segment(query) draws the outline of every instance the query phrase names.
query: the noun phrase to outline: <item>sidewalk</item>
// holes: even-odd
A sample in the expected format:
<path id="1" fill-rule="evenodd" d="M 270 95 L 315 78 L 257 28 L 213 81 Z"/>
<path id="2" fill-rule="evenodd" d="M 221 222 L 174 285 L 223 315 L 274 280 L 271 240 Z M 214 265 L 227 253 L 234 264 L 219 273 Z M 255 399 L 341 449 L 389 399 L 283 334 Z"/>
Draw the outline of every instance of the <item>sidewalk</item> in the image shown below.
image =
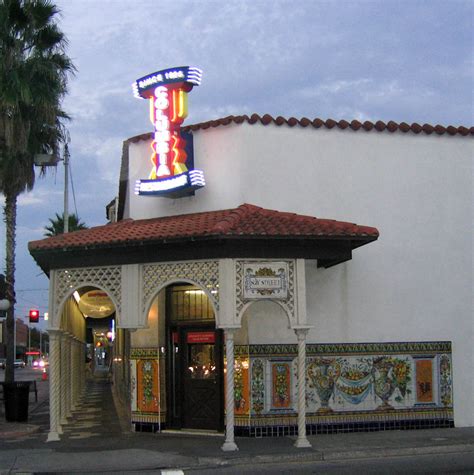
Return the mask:
<path id="1" fill-rule="evenodd" d="M 42 373 L 38 373 L 29 378 L 25 378 L 28 380 L 36 380 L 37 400 L 33 391 L 33 386 L 30 387 L 29 402 L 29 418 L 28 423 L 10 423 L 5 421 L 4 406 L 3 400 L 0 400 L 0 449 L 2 446 L 2 439 L 7 439 L 13 437 L 19 437 L 38 432 L 42 426 L 46 427 L 45 425 L 49 416 L 45 413 L 49 410 L 49 380 L 42 380 Z M 20 377 L 19 380 L 21 381 L 25 379 Z"/>
<path id="2" fill-rule="evenodd" d="M 25 473 L 58 472 L 62 473 L 121 472 L 147 470 L 199 468 L 203 470 L 219 467 L 241 465 L 244 472 L 244 465 L 269 462 L 320 461 L 385 457 L 390 456 L 474 452 L 474 428 L 432 429 L 405 431 L 366 432 L 309 436 L 312 448 L 298 449 L 292 446 L 296 437 L 264 438 L 237 438 L 238 452 L 223 452 L 220 448 L 224 440 L 223 434 L 179 433 L 165 432 L 157 434 L 129 432 L 120 427 L 112 397 L 110 383 L 96 380 L 89 383 L 87 396 L 69 420 L 60 441 L 46 443 L 48 427 L 47 412 L 47 399 L 30 406 L 30 419 L 28 424 L 11 424 L 0 421 L 0 473 Z"/>

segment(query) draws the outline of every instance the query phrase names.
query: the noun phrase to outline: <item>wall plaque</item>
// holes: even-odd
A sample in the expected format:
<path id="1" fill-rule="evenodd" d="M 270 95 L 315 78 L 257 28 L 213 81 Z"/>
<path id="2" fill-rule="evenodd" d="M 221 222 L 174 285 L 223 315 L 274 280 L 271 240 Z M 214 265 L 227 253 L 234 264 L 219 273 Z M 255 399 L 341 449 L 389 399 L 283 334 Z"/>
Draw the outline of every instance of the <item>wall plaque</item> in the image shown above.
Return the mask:
<path id="1" fill-rule="evenodd" d="M 243 265 L 243 299 L 262 299 L 267 298 L 280 299 L 284 300 L 288 298 L 288 263 L 284 262 L 266 262 L 262 263 L 248 263 Z"/>

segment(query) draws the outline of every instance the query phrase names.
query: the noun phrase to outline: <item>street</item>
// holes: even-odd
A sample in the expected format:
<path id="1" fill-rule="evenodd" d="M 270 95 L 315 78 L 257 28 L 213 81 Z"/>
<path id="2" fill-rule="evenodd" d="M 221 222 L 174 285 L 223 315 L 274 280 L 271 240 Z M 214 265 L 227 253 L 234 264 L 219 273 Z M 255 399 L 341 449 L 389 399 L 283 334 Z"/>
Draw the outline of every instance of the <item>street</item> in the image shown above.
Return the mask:
<path id="1" fill-rule="evenodd" d="M 443 473 L 474 474 L 474 428 L 438 429 L 418 431 L 389 431 L 374 433 L 368 432 L 311 436 L 312 449 L 296 450 L 293 437 L 261 438 L 238 438 L 239 452 L 224 453 L 221 449 L 223 435 L 207 437 L 201 435 L 165 433 L 143 433 L 131 431 L 129 426 L 121 427 L 112 392 L 112 386 L 106 378 L 92 378 L 87 381 L 87 387 L 79 405 L 71 412 L 59 441 L 46 443 L 49 426 L 48 381 L 42 380 L 42 370 L 16 369 L 16 380 L 35 380 L 38 391 L 38 403 L 31 391 L 28 424 L 4 422 L 3 403 L 0 410 L 0 469 L 14 472 L 101 473 L 128 473 L 209 474 L 214 472 L 224 474 L 259 473 L 278 474 L 291 473 L 300 474 L 319 473 L 342 474 L 364 473 L 371 474 L 439 474 Z M 1 370 L 0 381 L 5 376 Z"/>
<path id="2" fill-rule="evenodd" d="M 42 370 L 27 367 L 25 368 L 15 368 L 15 380 L 18 381 L 29 381 L 27 380 L 34 381 L 32 380 L 40 381 L 42 377 Z M 4 381 L 5 374 L 5 370 L 1 368 L 0 373 L 0 382 Z"/>
<path id="3" fill-rule="evenodd" d="M 36 369 L 27 367 L 25 368 L 15 368 L 15 381 L 35 381 L 36 386 L 30 384 L 29 407 L 29 414 L 38 409 L 40 405 L 44 405 L 44 401 L 47 401 L 49 392 L 49 381 L 43 381 L 43 373 L 41 369 Z M 3 392 L 0 387 L 0 418 L 4 419 L 4 413 Z M 5 370 L 1 369 L 0 372 L 0 383 L 4 381 L 5 374 Z M 36 388 L 36 394 L 34 393 Z"/>
<path id="4" fill-rule="evenodd" d="M 432 455 L 424 455 L 389 457 L 353 460 L 310 462 L 299 461 L 288 463 L 284 462 L 272 464 L 272 463 L 245 465 L 231 467 L 191 470 L 185 470 L 184 473 L 196 475 L 205 475 L 210 473 L 227 474 L 326 474 L 352 475 L 356 473 L 371 474 L 459 474 L 473 475 L 474 471 L 474 452 L 459 453 Z"/>

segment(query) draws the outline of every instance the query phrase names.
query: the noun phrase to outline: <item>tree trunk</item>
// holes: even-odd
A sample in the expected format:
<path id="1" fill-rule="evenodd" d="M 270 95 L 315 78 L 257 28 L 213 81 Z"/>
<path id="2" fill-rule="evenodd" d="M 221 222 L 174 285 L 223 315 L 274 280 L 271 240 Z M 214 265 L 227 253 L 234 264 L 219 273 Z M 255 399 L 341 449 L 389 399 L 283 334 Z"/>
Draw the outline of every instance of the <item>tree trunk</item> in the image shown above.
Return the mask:
<path id="1" fill-rule="evenodd" d="M 5 193 L 4 217 L 6 225 L 6 280 L 6 297 L 10 302 L 10 307 L 7 312 L 6 325 L 6 350 L 7 362 L 5 372 L 5 382 L 9 383 L 14 381 L 14 361 L 16 357 L 15 352 L 15 313 L 14 309 L 15 303 L 15 293 L 14 289 L 15 277 L 15 258 L 16 236 L 17 200 L 17 194 L 13 194 Z"/>

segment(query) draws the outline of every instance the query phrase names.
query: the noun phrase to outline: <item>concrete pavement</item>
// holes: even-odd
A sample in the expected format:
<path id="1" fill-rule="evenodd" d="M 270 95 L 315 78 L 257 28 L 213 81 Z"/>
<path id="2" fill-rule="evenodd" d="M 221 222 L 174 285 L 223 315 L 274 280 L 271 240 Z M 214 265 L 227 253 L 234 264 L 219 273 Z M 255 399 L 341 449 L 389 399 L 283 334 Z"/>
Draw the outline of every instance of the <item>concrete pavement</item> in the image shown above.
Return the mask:
<path id="1" fill-rule="evenodd" d="M 223 434 L 181 433 L 164 432 L 155 434 L 130 432 L 118 423 L 117 411 L 113 400 L 110 382 L 102 379 L 89 381 L 87 396 L 71 415 L 60 441 L 46 443 L 48 424 L 48 407 L 47 392 L 42 392 L 38 402 L 30 404 L 30 417 L 27 424 L 16 424 L 3 422 L 3 413 L 0 425 L 0 473 L 87 473 L 108 471 L 114 473 L 194 468 L 207 469 L 229 466 L 296 461 L 314 461 L 384 457 L 405 455 L 474 452 L 474 428 L 429 429 L 408 431 L 366 432 L 309 436 L 312 448 L 298 449 L 293 447 L 295 437 L 265 438 L 237 438 L 238 452 L 223 453 L 220 448 L 224 440 Z"/>

